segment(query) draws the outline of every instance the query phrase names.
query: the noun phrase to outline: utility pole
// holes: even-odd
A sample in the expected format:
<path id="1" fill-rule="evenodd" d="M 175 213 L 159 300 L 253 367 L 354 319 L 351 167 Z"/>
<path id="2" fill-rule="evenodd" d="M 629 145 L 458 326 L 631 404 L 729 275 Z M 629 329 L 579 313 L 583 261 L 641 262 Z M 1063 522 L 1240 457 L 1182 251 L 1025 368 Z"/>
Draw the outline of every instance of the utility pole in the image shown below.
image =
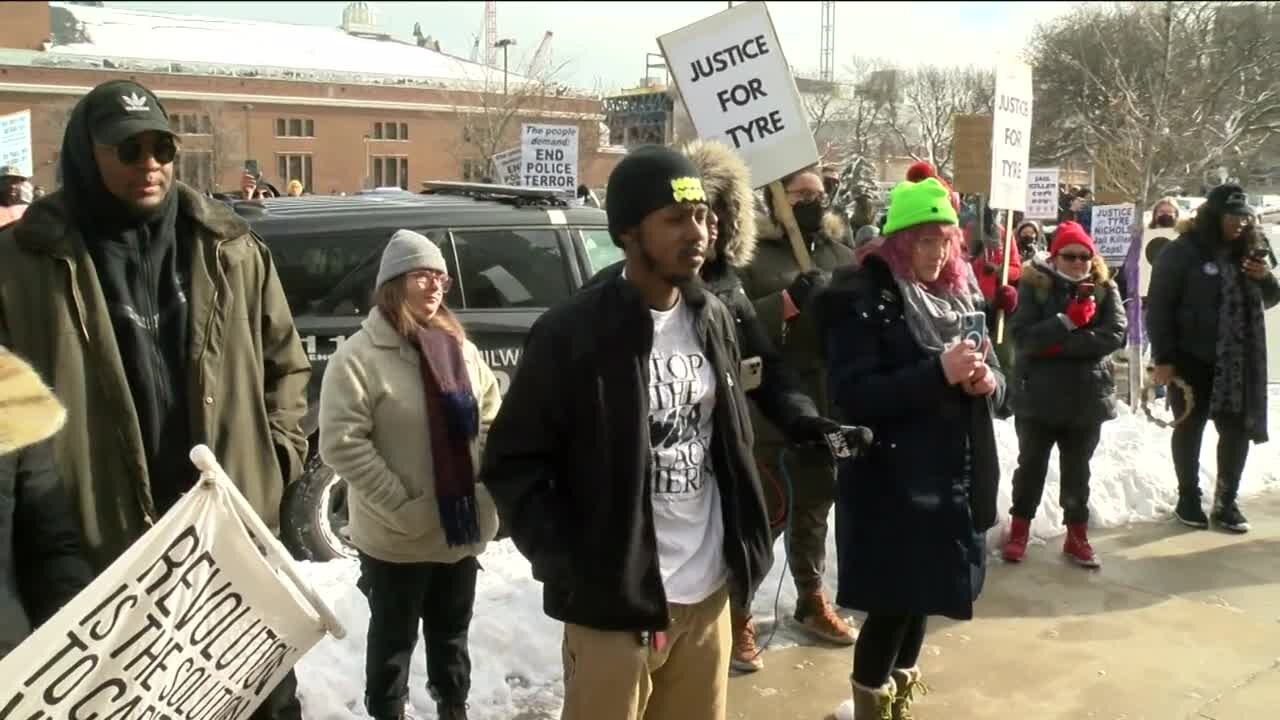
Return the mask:
<path id="1" fill-rule="evenodd" d="M 506 38 L 496 41 L 494 46 L 502 49 L 503 53 L 503 80 L 504 78 L 503 92 L 504 96 L 508 94 L 508 48 L 516 43 L 515 39 Z"/>

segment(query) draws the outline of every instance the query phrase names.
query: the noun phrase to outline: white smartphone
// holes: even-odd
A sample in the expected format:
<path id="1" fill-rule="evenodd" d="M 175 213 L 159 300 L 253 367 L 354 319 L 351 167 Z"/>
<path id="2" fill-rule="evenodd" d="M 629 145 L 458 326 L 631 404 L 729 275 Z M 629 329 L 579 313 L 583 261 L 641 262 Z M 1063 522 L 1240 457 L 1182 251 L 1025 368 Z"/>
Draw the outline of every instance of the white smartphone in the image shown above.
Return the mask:
<path id="1" fill-rule="evenodd" d="M 740 362 L 740 382 L 743 388 L 744 392 L 749 392 L 759 387 L 762 383 L 762 358 L 758 356 L 744 359 Z"/>

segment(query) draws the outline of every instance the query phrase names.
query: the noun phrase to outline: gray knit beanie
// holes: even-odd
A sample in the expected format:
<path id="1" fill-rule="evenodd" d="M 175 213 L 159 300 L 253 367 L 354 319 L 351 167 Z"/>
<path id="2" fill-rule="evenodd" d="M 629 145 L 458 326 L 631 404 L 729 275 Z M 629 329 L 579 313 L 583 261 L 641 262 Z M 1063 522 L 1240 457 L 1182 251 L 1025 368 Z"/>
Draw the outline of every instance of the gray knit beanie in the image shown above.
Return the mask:
<path id="1" fill-rule="evenodd" d="M 402 229 L 395 232 L 383 252 L 376 280 L 375 287 L 380 287 L 386 282 L 412 271 L 426 269 L 445 273 L 447 269 L 444 257 L 438 246 L 423 235 L 409 230 Z"/>

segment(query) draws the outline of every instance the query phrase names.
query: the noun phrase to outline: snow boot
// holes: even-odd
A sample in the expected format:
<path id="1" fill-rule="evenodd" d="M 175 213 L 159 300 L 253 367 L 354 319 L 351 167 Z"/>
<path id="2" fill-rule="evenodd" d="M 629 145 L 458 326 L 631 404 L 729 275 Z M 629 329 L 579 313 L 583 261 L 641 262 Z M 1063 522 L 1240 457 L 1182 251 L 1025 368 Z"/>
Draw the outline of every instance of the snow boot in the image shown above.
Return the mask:
<path id="1" fill-rule="evenodd" d="M 921 680 L 921 671 L 918 667 L 907 669 L 893 669 L 892 678 L 896 688 L 892 708 L 891 720 L 915 720 L 915 716 L 911 711 L 911 706 L 918 696 L 922 696 L 928 694 L 928 689 Z"/>
<path id="2" fill-rule="evenodd" d="M 731 668 L 739 672 L 748 673 L 757 672 L 765 666 L 761 655 L 762 650 L 757 647 L 755 629 L 752 617 L 749 613 L 731 608 L 731 623 L 733 635 L 731 657 Z"/>
<path id="3" fill-rule="evenodd" d="M 1188 494 L 1180 494 L 1178 503 L 1174 512 L 1175 519 L 1185 526 L 1197 529 L 1208 529 L 1208 518 L 1205 514 L 1201 504 L 1201 500 L 1198 493 L 1194 495 Z"/>
<path id="4" fill-rule="evenodd" d="M 439 720 L 467 720 L 467 710 L 468 706 L 464 703 L 437 703 L 437 715 Z"/>
<path id="5" fill-rule="evenodd" d="M 1005 561 L 1013 563 L 1021 562 L 1025 555 L 1029 539 L 1030 520 L 1012 516 L 1009 534 L 1002 552 L 1002 556 Z"/>
<path id="6" fill-rule="evenodd" d="M 851 679 L 854 720 L 893 720 L 893 706 L 896 695 L 896 688 L 892 676 L 887 684 L 878 688 L 864 687 Z"/>
<path id="7" fill-rule="evenodd" d="M 1249 522 L 1238 508 L 1237 495 L 1239 481 L 1224 480 L 1220 478 L 1215 493 L 1214 503 L 1211 518 L 1214 526 L 1233 533 L 1242 534 L 1247 533 L 1251 528 Z"/>
<path id="8" fill-rule="evenodd" d="M 853 646 L 856 640 L 856 633 L 846 622 L 837 615 L 820 588 L 811 592 L 803 594 L 798 598 L 794 617 L 810 634 L 824 641 L 843 646 Z"/>
<path id="9" fill-rule="evenodd" d="M 1062 552 L 1067 555 L 1071 561 L 1080 566 L 1087 568 L 1099 568 L 1100 564 L 1087 538 L 1087 523 L 1074 523 L 1069 525 Z"/>

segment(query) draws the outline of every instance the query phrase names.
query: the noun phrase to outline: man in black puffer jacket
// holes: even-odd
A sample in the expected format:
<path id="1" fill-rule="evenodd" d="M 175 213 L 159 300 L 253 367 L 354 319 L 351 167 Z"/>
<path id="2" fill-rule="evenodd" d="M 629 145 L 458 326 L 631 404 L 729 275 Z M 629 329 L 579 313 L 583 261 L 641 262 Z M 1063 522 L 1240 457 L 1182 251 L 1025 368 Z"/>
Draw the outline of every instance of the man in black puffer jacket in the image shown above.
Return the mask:
<path id="1" fill-rule="evenodd" d="M 1090 460 L 1099 442 L 1102 423 L 1117 416 L 1111 354 L 1123 347 L 1127 325 L 1120 294 L 1092 240 L 1076 222 L 1060 224 L 1047 259 L 1033 259 L 1024 265 L 1019 288 L 1019 302 L 1009 326 L 1017 351 L 1012 398 L 1019 444 L 1018 467 L 1014 474 L 1011 532 L 1003 550 L 1006 561 L 1019 562 L 1026 552 L 1030 524 L 1041 501 L 1051 449 L 1056 443 L 1060 454 L 1061 498 L 1068 534 L 1063 550 L 1074 562 L 1089 568 L 1099 564 L 1087 539 Z"/>

